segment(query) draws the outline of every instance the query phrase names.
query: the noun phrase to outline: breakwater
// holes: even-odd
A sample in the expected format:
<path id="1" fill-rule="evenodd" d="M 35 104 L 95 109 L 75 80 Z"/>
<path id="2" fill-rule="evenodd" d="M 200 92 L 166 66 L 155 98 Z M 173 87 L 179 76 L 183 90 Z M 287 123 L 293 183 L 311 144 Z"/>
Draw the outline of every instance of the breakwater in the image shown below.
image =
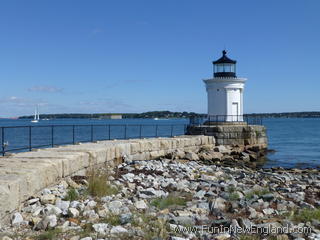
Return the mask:
<path id="1" fill-rule="evenodd" d="M 125 158 L 129 158 L 132 160 L 147 160 L 160 158 L 170 153 L 180 151 L 194 151 L 206 146 L 212 147 L 216 144 L 214 138 L 209 136 L 178 136 L 180 137 L 166 138 L 136 139 L 126 140 L 101 141 L 94 143 L 90 143 L 75 145 L 70 145 L 22 153 L 14 154 L 11 156 L 1 158 L 0 169 L 0 216 L 3 221 L 13 211 L 19 208 L 20 204 L 38 191 L 57 182 L 59 179 L 64 178 L 85 170 L 91 167 L 102 165 L 111 165 L 115 161 L 121 161 Z"/>

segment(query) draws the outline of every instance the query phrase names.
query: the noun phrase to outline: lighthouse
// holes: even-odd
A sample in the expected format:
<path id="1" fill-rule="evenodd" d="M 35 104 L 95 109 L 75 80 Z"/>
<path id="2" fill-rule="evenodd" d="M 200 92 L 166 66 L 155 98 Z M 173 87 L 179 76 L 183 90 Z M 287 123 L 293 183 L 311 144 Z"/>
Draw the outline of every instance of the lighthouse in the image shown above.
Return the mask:
<path id="1" fill-rule="evenodd" d="M 236 75 L 236 61 L 231 59 L 227 55 L 227 53 L 224 49 L 222 52 L 222 57 L 217 60 L 212 62 L 213 64 L 213 78 L 203 80 L 206 86 L 207 95 L 208 101 L 208 111 L 209 121 L 220 122 L 243 122 L 243 96 L 244 86 L 247 79 L 243 78 L 238 78 Z"/>

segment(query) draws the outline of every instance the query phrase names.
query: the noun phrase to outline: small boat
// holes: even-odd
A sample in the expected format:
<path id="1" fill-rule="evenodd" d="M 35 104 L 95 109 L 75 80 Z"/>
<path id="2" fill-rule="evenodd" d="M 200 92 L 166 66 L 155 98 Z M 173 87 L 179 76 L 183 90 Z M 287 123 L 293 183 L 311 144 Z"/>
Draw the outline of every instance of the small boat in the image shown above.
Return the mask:
<path id="1" fill-rule="evenodd" d="M 33 123 L 38 123 L 40 119 L 39 116 L 39 114 L 38 105 L 35 110 L 34 119 L 30 121 Z"/>
<path id="2" fill-rule="evenodd" d="M 159 118 L 154 118 L 154 120 L 159 120 Z"/>

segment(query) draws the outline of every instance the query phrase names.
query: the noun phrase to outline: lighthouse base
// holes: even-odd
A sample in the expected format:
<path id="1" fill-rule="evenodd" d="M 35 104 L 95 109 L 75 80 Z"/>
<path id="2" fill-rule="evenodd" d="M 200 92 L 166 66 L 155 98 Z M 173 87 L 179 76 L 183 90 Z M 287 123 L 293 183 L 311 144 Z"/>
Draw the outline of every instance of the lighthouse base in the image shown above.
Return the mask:
<path id="1" fill-rule="evenodd" d="M 189 125 L 187 128 L 187 135 L 201 135 L 214 136 L 216 141 L 216 145 L 232 145 L 245 146 L 250 145 L 259 146 L 260 149 L 265 149 L 268 145 L 268 141 L 266 133 L 266 128 L 261 125 L 247 125 L 242 123 L 238 123 L 233 122 L 232 124 L 230 123 L 216 123 L 216 124 L 195 126 Z"/>

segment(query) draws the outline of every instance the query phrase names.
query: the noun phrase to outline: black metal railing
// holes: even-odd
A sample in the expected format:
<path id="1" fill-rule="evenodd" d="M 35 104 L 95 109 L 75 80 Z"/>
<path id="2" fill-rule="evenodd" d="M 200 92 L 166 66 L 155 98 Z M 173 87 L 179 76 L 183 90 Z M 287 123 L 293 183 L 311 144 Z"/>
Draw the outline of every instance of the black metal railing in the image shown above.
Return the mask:
<path id="1" fill-rule="evenodd" d="M 209 125 L 214 125 L 218 123 L 228 123 L 237 122 L 246 124 L 251 125 L 261 125 L 263 124 L 262 117 L 257 116 L 245 115 L 209 115 L 205 117 L 190 117 L 190 121 L 189 124 L 192 125 L 204 125 L 202 124 Z"/>
<path id="2" fill-rule="evenodd" d="M 0 154 L 4 155 L 8 152 L 12 152 L 31 151 L 32 149 L 41 148 L 52 147 L 60 145 L 74 144 L 82 142 L 90 142 L 106 140 L 121 139 L 143 138 L 160 137 L 171 137 L 185 134 L 187 125 L 183 124 L 173 124 L 167 125 L 163 124 L 155 125 L 132 125 L 109 124 L 105 125 L 68 125 L 24 126 L 16 126 L 0 127 L 0 133 L 1 147 Z"/>

